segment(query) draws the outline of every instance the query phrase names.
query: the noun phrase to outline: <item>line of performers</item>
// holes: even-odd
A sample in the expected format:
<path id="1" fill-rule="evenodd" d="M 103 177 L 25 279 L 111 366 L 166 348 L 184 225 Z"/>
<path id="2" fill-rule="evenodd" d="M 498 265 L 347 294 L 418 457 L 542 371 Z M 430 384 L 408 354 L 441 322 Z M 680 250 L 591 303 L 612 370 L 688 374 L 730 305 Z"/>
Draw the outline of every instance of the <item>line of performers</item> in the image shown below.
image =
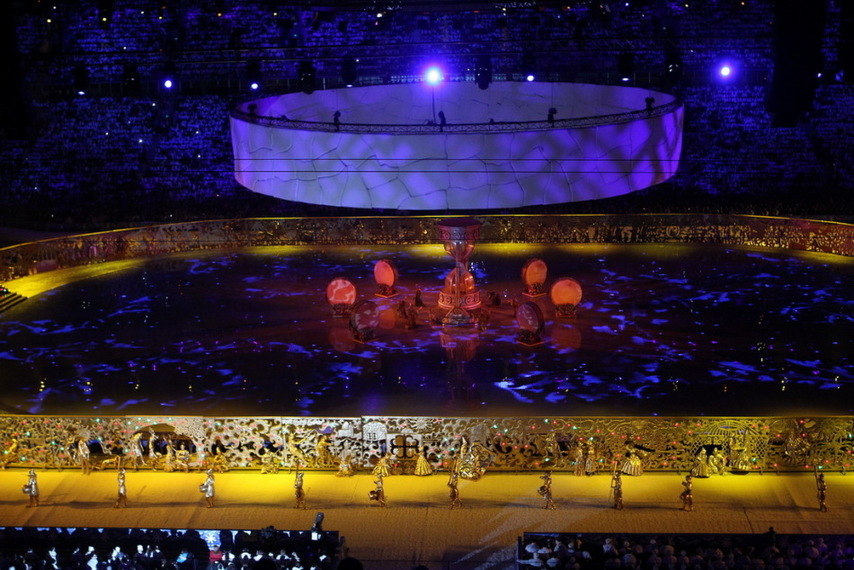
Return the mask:
<path id="1" fill-rule="evenodd" d="M 390 475 L 387 454 L 378 463 L 373 472 L 375 488 L 369 491 L 369 499 L 383 507 L 387 506 L 384 484 L 384 479 Z M 449 471 L 449 478 L 447 484 L 449 491 L 450 509 L 462 508 L 462 501 L 459 486 L 460 471 L 455 464 Z M 21 491 L 30 498 L 27 507 L 39 507 L 40 493 L 37 472 L 30 468 L 27 481 Z M 537 494 L 545 500 L 542 509 L 555 510 L 557 507 L 552 494 L 552 472 L 547 472 L 540 477 L 542 483 L 537 489 Z M 613 502 L 613 508 L 619 510 L 624 508 L 623 498 L 622 475 L 620 470 L 615 469 L 612 474 L 610 489 L 610 498 Z M 214 508 L 216 493 L 214 470 L 208 469 L 203 483 L 199 485 L 199 491 L 203 494 L 207 508 Z M 692 511 L 694 503 L 693 490 L 693 475 L 686 475 L 681 484 L 683 489 L 679 496 L 683 511 Z M 294 508 L 306 509 L 306 493 L 304 487 L 304 473 L 297 470 L 294 483 Z M 114 508 L 124 508 L 128 506 L 126 477 L 126 469 L 120 469 L 117 476 L 117 496 Z M 823 474 L 815 470 L 815 480 L 819 511 L 827 512 L 827 485 Z"/>

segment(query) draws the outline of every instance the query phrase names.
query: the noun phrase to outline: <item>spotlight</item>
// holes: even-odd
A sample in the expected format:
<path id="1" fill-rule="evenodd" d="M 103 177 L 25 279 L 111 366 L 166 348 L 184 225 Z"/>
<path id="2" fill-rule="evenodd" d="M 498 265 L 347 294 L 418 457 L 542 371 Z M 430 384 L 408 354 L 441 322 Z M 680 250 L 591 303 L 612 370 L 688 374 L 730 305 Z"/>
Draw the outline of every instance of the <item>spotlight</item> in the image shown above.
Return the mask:
<path id="1" fill-rule="evenodd" d="M 529 82 L 533 82 L 535 80 L 535 76 L 532 74 L 528 74 L 527 76 L 526 74 L 525 80 Z"/>
<path id="2" fill-rule="evenodd" d="M 247 62 L 245 70 L 245 78 L 249 83 L 250 89 L 255 90 L 259 89 L 262 78 L 261 67 L 260 61 L 254 59 Z"/>
<path id="3" fill-rule="evenodd" d="M 475 80 L 481 90 L 486 90 L 492 81 L 492 66 L 490 58 L 486 56 L 481 56 L 478 60 L 476 69 L 475 70 Z"/>
<path id="4" fill-rule="evenodd" d="M 346 87 L 352 87 L 356 83 L 358 75 L 356 61 L 353 57 L 348 57 L 342 61 L 341 68 L 341 77 Z"/>
<path id="5" fill-rule="evenodd" d="M 726 64 L 724 64 L 724 65 L 720 67 L 719 72 L 720 76 L 725 78 L 730 76 L 732 73 L 732 69 L 730 65 Z"/>
<path id="6" fill-rule="evenodd" d="M 165 79 L 163 82 L 163 87 L 166 89 L 171 89 L 173 86 L 173 81 L 170 79 Z"/>
<path id="7" fill-rule="evenodd" d="M 315 89 L 315 68 L 311 62 L 304 61 L 299 64 L 298 74 L 300 87 L 304 93 L 309 94 L 313 93 Z"/>
<path id="8" fill-rule="evenodd" d="M 437 85 L 444 79 L 441 70 L 437 67 L 434 66 L 427 69 L 425 73 L 425 79 L 429 85 Z"/>
<path id="9" fill-rule="evenodd" d="M 84 95 L 88 91 L 90 82 L 88 69 L 82 65 L 76 65 L 73 70 L 73 86 L 78 95 Z"/>
<path id="10" fill-rule="evenodd" d="M 617 64 L 617 70 L 622 82 L 629 82 L 634 74 L 634 55 L 629 52 L 624 52 L 619 54 Z"/>

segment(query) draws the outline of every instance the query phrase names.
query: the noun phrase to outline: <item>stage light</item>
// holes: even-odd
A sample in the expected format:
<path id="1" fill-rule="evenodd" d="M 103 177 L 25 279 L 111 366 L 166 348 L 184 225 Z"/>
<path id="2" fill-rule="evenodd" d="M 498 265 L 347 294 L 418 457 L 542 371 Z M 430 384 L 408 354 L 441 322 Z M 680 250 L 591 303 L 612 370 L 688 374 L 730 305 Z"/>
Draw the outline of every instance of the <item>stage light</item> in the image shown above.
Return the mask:
<path id="1" fill-rule="evenodd" d="M 425 73 L 425 79 L 429 85 L 436 85 L 440 83 L 444 78 L 440 69 L 434 66 L 427 69 Z"/>
<path id="2" fill-rule="evenodd" d="M 475 72 L 475 80 L 481 90 L 486 90 L 492 81 L 492 68 L 491 59 L 486 56 L 481 56 L 478 60 Z"/>
<path id="3" fill-rule="evenodd" d="M 532 82 L 535 80 L 535 76 L 532 74 L 528 74 L 525 78 L 527 82 Z"/>
<path id="4" fill-rule="evenodd" d="M 167 89 L 171 89 L 173 86 L 173 81 L 170 79 L 165 79 L 163 83 L 163 87 Z"/>
<path id="5" fill-rule="evenodd" d="M 729 77 L 732 73 L 732 69 L 730 65 L 726 64 L 724 64 L 719 68 L 719 72 L 720 76 L 725 78 Z"/>
<path id="6" fill-rule="evenodd" d="M 346 87 L 352 87 L 356 82 L 358 77 L 357 66 L 357 60 L 351 57 L 343 59 L 341 66 L 341 77 Z"/>
<path id="7" fill-rule="evenodd" d="M 258 83 L 256 82 L 252 82 L 250 85 L 250 89 L 252 90 L 256 90 L 260 87 Z"/>
<path id="8" fill-rule="evenodd" d="M 635 73 L 634 60 L 634 54 L 630 52 L 624 52 L 619 54 L 617 64 L 617 68 L 619 76 L 623 82 L 629 82 Z"/>
<path id="9" fill-rule="evenodd" d="M 298 73 L 300 86 L 302 91 L 307 94 L 313 93 L 315 89 L 315 68 L 311 62 L 304 61 L 299 64 Z"/>

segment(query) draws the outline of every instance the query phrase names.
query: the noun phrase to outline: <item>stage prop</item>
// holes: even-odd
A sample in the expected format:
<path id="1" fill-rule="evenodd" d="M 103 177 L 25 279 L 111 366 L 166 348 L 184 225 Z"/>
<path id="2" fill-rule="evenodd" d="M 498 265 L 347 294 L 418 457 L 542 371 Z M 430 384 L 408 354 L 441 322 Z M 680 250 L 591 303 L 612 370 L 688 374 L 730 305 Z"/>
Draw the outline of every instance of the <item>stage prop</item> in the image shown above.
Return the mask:
<path id="1" fill-rule="evenodd" d="M 550 82 L 494 82 L 487 91 L 470 82 L 447 82 L 437 91 L 418 82 L 276 95 L 240 103 L 231 110 L 230 124 L 236 181 L 255 192 L 292 201 L 343 207 L 415 211 L 460 211 L 516 208 L 606 198 L 633 192 L 665 181 L 677 173 L 682 147 L 683 104 L 674 96 L 637 87 Z M 449 120 L 444 126 L 426 124 L 434 115 L 435 94 Z M 548 120 L 547 112 L 555 100 L 561 101 L 560 119 Z M 646 98 L 654 96 L 656 107 L 648 112 Z M 347 121 L 333 121 L 337 110 Z"/>
<path id="2" fill-rule="evenodd" d="M 555 307 L 556 317 L 560 319 L 570 319 L 575 318 L 578 305 L 580 304 L 582 297 L 582 290 L 580 285 L 575 279 L 569 278 L 561 278 L 554 283 L 551 289 L 551 299 Z"/>
<path id="3" fill-rule="evenodd" d="M 390 260 L 385 259 L 376 262 L 374 266 L 374 277 L 377 284 L 377 291 L 375 294 L 380 297 L 387 298 L 395 296 L 397 293 L 395 286 L 398 277 L 398 273 L 394 263 Z"/>
<path id="4" fill-rule="evenodd" d="M 336 278 L 331 281 L 326 290 L 326 296 L 327 302 L 331 305 L 334 318 L 345 318 L 350 315 L 350 312 L 356 300 L 356 289 L 352 282 L 343 278 Z"/>
<path id="5" fill-rule="evenodd" d="M 455 458 L 459 459 L 460 478 L 479 478 L 488 466 L 490 471 L 543 471 L 610 474 L 625 463 L 627 449 L 643 449 L 642 470 L 690 473 L 696 465 L 698 450 L 703 447 L 719 466 L 711 474 L 782 472 L 812 472 L 815 465 L 823 471 L 849 471 L 854 438 L 851 434 L 852 417 L 524 417 L 280 417 L 0 416 L 0 438 L 4 443 L 18 437 L 18 457 L 7 466 L 55 470 L 72 467 L 70 449 L 74 442 L 69 433 L 87 433 L 94 469 L 117 469 L 117 463 L 103 463 L 112 449 L 128 463 L 135 436 L 150 425 L 171 426 L 175 433 L 186 434 L 189 468 L 195 470 L 212 469 L 217 457 L 223 457 L 233 469 L 268 469 L 271 462 L 290 467 L 299 462 L 301 470 L 334 469 L 337 457 L 346 476 L 354 469 L 369 470 L 387 453 L 394 473 L 414 474 L 421 454 L 435 470 L 448 470 Z M 315 460 L 315 455 L 328 453 L 328 464 Z M 139 469 L 153 469 L 147 461 Z"/>
<path id="6" fill-rule="evenodd" d="M 354 304 L 350 314 L 349 327 L 354 340 L 358 342 L 364 343 L 369 341 L 375 337 L 375 332 L 380 323 L 380 313 L 376 304 L 370 301 L 362 300 Z"/>
<path id="7" fill-rule="evenodd" d="M 468 267 L 468 260 L 480 235 L 480 222 L 471 218 L 452 218 L 437 222 L 436 226 L 446 253 L 451 256 L 455 263 L 455 268 L 449 272 L 444 281 L 444 286 L 439 296 L 438 305 L 447 312 L 442 319 L 442 323 L 447 326 L 465 326 L 477 323 L 477 315 L 473 312 L 481 307 L 480 293 L 475 284 L 475 280 Z"/>
<path id="8" fill-rule="evenodd" d="M 545 322 L 542 311 L 536 303 L 530 301 L 522 304 L 516 309 L 516 318 L 519 329 L 516 339 L 518 343 L 528 346 L 534 346 L 543 343 L 543 334 Z"/>
<path id="9" fill-rule="evenodd" d="M 545 283 L 547 276 L 547 264 L 541 259 L 534 258 L 527 261 L 522 269 L 521 276 L 522 282 L 524 286 L 523 294 L 529 297 L 537 297 L 545 295 Z"/>

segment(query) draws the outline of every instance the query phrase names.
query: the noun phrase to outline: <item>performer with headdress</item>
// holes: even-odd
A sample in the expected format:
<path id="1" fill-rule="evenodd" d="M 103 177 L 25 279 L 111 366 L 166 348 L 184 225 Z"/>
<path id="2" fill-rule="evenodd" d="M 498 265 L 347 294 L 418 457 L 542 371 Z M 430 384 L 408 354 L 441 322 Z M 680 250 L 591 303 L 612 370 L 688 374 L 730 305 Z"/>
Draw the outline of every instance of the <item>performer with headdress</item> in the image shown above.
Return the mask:
<path id="1" fill-rule="evenodd" d="M 145 464 L 144 453 L 141 441 L 142 433 L 138 432 L 132 436 L 128 446 L 128 456 L 131 460 L 134 471 L 137 471 L 140 463 Z"/>
<path id="2" fill-rule="evenodd" d="M 594 475 L 598 470 L 599 465 L 597 452 L 593 442 L 588 442 L 585 453 L 584 462 L 584 471 L 585 475 L 590 476 Z"/>
<path id="3" fill-rule="evenodd" d="M 315 444 L 315 467 L 321 467 L 328 466 L 335 460 L 329 451 L 330 442 L 328 436 L 325 434 L 320 434 Z"/>
<path id="4" fill-rule="evenodd" d="M 179 469 L 184 472 L 189 472 L 189 466 L 191 458 L 191 453 L 186 447 L 186 442 L 181 442 L 179 449 L 175 451 L 175 455 L 174 464 L 176 469 Z"/>
<path id="5" fill-rule="evenodd" d="M 622 484 L 621 471 L 615 469 L 612 475 L 611 489 L 614 501 L 614 508 L 618 510 L 623 510 L 623 499 Z"/>
<path id="6" fill-rule="evenodd" d="M 552 510 L 556 509 L 556 506 L 552 496 L 552 491 L 551 487 L 552 483 L 552 475 L 550 471 L 539 477 L 543 480 L 543 484 L 538 489 L 538 494 L 543 497 L 545 502 L 543 508 L 543 509 Z"/>
<path id="7" fill-rule="evenodd" d="M 341 458 L 336 476 L 339 477 L 350 477 L 354 475 L 354 470 L 351 457 L 349 453 Z"/>
<path id="8" fill-rule="evenodd" d="M 625 459 L 622 465 L 622 473 L 632 476 L 639 476 L 643 474 L 643 467 L 641 458 L 637 449 L 630 443 L 626 443 Z"/>
<path id="9" fill-rule="evenodd" d="M 426 447 L 422 448 L 417 457 L 415 469 L 414 474 L 417 476 L 427 476 L 431 475 L 434 471 L 432 464 L 428 460 L 426 456 Z"/>
<path id="10" fill-rule="evenodd" d="M 376 477 L 386 477 L 391 474 L 390 469 L 391 458 L 389 453 L 385 453 L 379 457 L 377 463 L 374 467 L 372 471 L 372 475 Z"/>
<path id="11" fill-rule="evenodd" d="M 117 478 L 118 488 L 117 499 L 115 504 L 115 508 L 127 507 L 127 499 L 126 478 L 126 474 L 123 468 L 119 470 Z"/>
<path id="12" fill-rule="evenodd" d="M 294 486 L 295 505 L 294 506 L 295 509 L 306 509 L 305 494 L 303 486 L 303 473 L 297 472 L 295 477 Z"/>
<path id="13" fill-rule="evenodd" d="M 299 464 L 306 465 L 309 464 L 304 454 L 299 446 L 299 442 L 291 432 L 286 435 L 286 445 L 288 452 L 291 457 L 294 464 L 298 469 Z"/>
<path id="14" fill-rule="evenodd" d="M 18 460 L 19 445 L 19 441 L 17 438 L 13 437 L 10 443 L 3 452 L 2 462 L 2 466 L 0 466 L 4 471 L 8 465 Z"/>
<path id="15" fill-rule="evenodd" d="M 693 477 L 690 475 L 686 475 L 685 479 L 682 483 L 684 490 L 679 496 L 683 505 L 682 509 L 688 511 L 693 511 Z"/>
<path id="16" fill-rule="evenodd" d="M 450 509 L 454 509 L 462 507 L 462 503 L 458 486 L 458 476 L 456 472 L 452 471 L 447 484 L 450 489 L 449 495 L 450 501 Z"/>
<path id="17" fill-rule="evenodd" d="M 36 472 L 31 468 L 28 473 L 28 480 L 22 490 L 24 494 L 28 495 L 29 499 L 28 507 L 35 507 L 39 506 L 39 496 L 40 498 L 37 476 Z"/>
<path id="18" fill-rule="evenodd" d="M 378 502 L 381 507 L 386 507 L 386 498 L 384 493 L 383 476 L 379 474 L 376 478 L 374 482 L 375 484 L 375 488 L 369 492 L 369 496 L 370 500 Z"/>
<path id="19" fill-rule="evenodd" d="M 92 473 L 92 466 L 90 456 L 90 450 L 88 446 L 88 443 L 84 437 L 80 437 L 77 442 L 77 457 L 84 475 Z"/>
<path id="20" fill-rule="evenodd" d="M 695 465 L 692 471 L 692 476 L 700 478 L 707 478 L 710 474 L 710 469 L 707 452 L 705 447 L 701 447 L 698 452 L 695 458 Z"/>
<path id="21" fill-rule="evenodd" d="M 215 483 L 214 474 L 212 469 L 208 469 L 206 472 L 207 477 L 203 484 L 199 485 L 199 491 L 203 493 L 205 497 L 207 505 L 207 508 L 214 508 L 215 492 Z"/>
<path id="22" fill-rule="evenodd" d="M 827 485 L 824 478 L 824 473 L 818 473 L 817 467 L 814 472 L 815 476 L 817 495 L 819 506 L 819 510 L 826 513 L 828 509 L 826 503 L 826 499 Z"/>

